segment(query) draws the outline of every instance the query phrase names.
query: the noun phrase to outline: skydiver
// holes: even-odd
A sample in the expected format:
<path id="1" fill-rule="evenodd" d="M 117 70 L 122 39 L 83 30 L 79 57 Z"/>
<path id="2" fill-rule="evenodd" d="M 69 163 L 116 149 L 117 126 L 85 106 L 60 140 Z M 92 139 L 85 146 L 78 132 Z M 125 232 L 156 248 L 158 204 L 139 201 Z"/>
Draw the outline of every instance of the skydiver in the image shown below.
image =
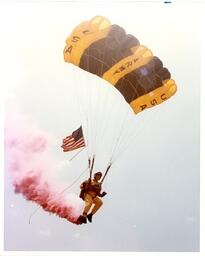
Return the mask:
<path id="1" fill-rule="evenodd" d="M 101 193 L 102 182 L 101 184 L 100 180 L 103 174 L 100 172 L 96 172 L 93 179 L 89 179 L 83 182 L 80 186 L 81 190 L 80 197 L 81 198 L 85 201 L 85 206 L 83 212 L 83 214 L 79 216 L 78 221 L 82 223 L 87 223 L 87 218 L 89 222 L 92 222 L 92 218 L 93 216 L 98 210 L 102 205 L 103 203 L 101 199 L 98 197 L 103 197 L 108 193 L 104 192 Z M 88 213 L 93 205 L 94 203 L 94 206 L 89 214 Z"/>

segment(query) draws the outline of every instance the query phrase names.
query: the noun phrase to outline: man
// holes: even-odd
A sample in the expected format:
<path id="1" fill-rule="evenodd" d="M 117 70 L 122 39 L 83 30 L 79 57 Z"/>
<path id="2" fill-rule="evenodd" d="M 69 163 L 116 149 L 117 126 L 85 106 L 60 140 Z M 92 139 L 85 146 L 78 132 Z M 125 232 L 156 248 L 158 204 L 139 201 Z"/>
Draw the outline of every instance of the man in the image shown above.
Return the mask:
<path id="1" fill-rule="evenodd" d="M 87 223 L 87 218 L 89 222 L 92 222 L 92 217 L 98 210 L 102 205 L 103 203 L 101 199 L 98 197 L 102 197 L 106 195 L 108 193 L 104 192 L 101 193 L 101 185 L 100 180 L 102 176 L 102 172 L 98 172 L 94 174 L 94 178 L 92 179 L 87 179 L 89 180 L 83 182 L 80 187 L 81 189 L 80 197 L 85 201 L 85 206 L 83 212 L 83 214 L 79 216 L 78 221 L 82 223 Z M 94 206 L 90 213 L 88 215 L 88 213 L 93 205 L 94 203 Z"/>

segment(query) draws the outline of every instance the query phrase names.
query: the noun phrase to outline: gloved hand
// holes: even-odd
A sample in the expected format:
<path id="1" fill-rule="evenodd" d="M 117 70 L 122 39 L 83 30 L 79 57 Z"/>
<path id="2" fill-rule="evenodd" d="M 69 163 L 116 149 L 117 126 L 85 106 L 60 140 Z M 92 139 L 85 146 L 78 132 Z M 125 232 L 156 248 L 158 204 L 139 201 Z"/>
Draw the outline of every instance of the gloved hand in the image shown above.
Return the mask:
<path id="1" fill-rule="evenodd" d="M 102 192 L 101 197 L 104 197 L 107 193 L 106 192 Z"/>

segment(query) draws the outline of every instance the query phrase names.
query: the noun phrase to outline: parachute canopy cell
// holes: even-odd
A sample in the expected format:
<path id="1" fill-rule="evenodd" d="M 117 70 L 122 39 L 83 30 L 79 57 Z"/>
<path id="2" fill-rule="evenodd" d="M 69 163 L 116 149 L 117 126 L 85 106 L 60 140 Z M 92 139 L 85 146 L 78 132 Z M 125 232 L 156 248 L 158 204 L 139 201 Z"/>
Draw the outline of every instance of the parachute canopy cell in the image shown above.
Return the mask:
<path id="1" fill-rule="evenodd" d="M 141 111 L 159 104 L 170 98 L 176 92 L 177 88 L 175 82 L 171 77 L 171 75 L 167 68 L 163 67 L 162 61 L 157 57 L 145 46 L 141 45 L 138 39 L 132 35 L 126 33 L 124 29 L 117 25 L 112 25 L 109 20 L 101 16 L 97 16 L 89 21 L 85 21 L 76 27 L 66 41 L 66 45 L 64 49 L 64 60 L 77 66 L 106 80 L 118 90 L 119 90 L 136 114 Z"/>

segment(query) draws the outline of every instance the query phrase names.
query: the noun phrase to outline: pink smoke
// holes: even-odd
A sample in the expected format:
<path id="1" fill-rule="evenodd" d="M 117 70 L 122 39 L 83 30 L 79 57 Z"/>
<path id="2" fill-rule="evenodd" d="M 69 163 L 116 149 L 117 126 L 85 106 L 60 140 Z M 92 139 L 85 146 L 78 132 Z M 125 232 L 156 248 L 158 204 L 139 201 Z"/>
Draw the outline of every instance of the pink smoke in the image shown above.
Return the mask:
<path id="1" fill-rule="evenodd" d="M 21 193 L 26 199 L 34 202 L 41 206 L 46 211 L 53 213 L 62 218 L 64 218 L 73 223 L 78 224 L 77 219 L 80 214 L 81 208 L 81 203 L 79 198 L 71 194 L 60 193 L 65 187 L 55 183 L 55 176 L 59 170 L 59 165 L 58 160 L 50 150 L 52 143 L 52 141 L 50 137 L 38 127 L 34 124 L 32 120 L 26 117 L 16 113 L 11 113 L 6 116 L 5 137 L 5 163 L 6 169 L 11 173 L 15 193 Z"/>

